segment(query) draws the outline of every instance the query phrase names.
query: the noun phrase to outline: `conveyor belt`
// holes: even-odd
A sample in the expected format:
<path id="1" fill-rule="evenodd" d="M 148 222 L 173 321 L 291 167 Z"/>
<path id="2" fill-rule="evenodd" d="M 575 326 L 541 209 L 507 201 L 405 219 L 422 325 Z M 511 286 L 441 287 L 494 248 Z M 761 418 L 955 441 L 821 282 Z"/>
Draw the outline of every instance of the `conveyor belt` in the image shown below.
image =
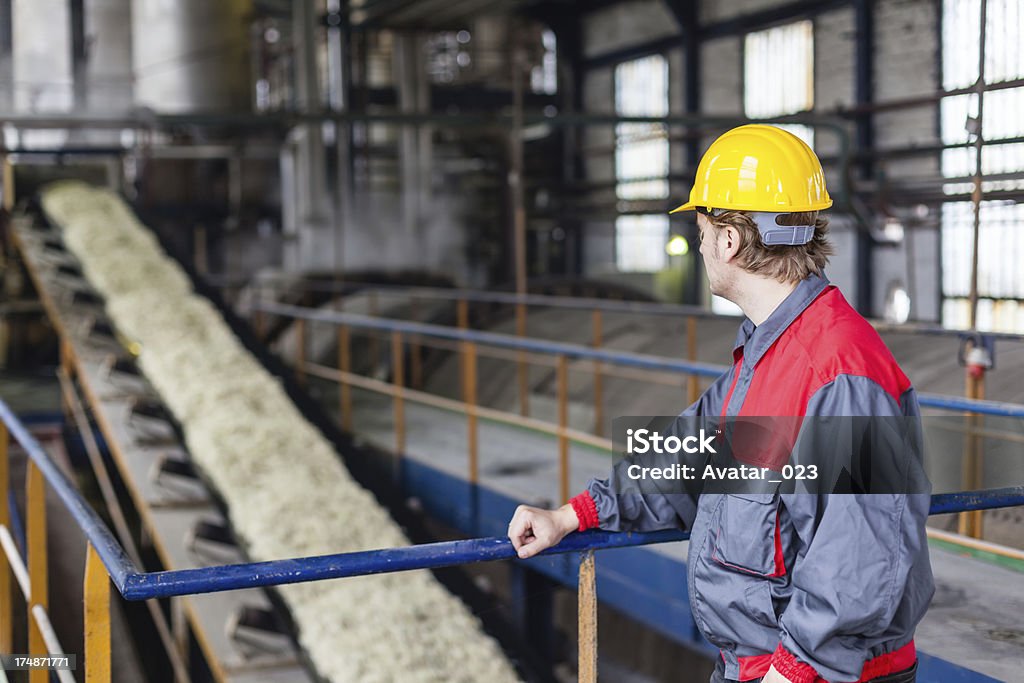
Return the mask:
<path id="1" fill-rule="evenodd" d="M 131 358 L 111 335 L 99 300 L 80 276 L 74 258 L 60 247 L 60 234 L 23 216 L 12 221 L 11 240 L 20 253 L 50 320 L 61 339 L 64 356 L 81 387 L 144 526 L 165 569 L 184 569 L 245 559 L 237 548 L 223 549 L 213 557 L 205 556 L 195 538 L 195 529 L 204 521 L 208 526 L 228 528 L 228 523 L 217 504 L 201 484 L 190 484 L 173 475 L 157 475 L 161 460 L 182 460 L 185 456 L 171 426 L 155 418 L 132 413 L 138 401 L 158 403 L 160 398 L 134 370 Z M 262 588 L 176 598 L 215 680 L 225 683 L 287 682 L 316 680 L 302 662 L 302 654 L 291 638 L 262 638 L 262 649 L 253 645 L 254 638 L 242 638 L 243 632 L 234 628 L 244 610 L 274 610 L 273 603 Z"/>

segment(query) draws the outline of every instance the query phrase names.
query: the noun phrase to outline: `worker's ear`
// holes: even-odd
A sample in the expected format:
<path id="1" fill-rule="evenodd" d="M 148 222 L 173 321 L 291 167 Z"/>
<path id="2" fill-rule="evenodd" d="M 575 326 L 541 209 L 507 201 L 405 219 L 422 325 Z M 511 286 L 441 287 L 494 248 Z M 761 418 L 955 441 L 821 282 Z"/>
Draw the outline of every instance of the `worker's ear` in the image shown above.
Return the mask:
<path id="1" fill-rule="evenodd" d="M 740 232 L 733 226 L 726 223 L 718 232 L 718 243 L 719 259 L 724 263 L 729 263 L 736 257 L 740 249 Z"/>

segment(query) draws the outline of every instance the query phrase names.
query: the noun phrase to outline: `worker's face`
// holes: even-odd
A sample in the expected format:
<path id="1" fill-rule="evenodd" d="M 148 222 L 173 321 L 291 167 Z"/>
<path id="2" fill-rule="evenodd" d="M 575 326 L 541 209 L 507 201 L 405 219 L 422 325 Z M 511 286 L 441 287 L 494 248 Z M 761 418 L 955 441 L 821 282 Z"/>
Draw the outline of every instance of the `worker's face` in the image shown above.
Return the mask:
<path id="1" fill-rule="evenodd" d="M 731 262 L 737 251 L 738 237 L 734 229 L 728 226 L 722 227 L 715 227 L 704 214 L 697 213 L 697 221 L 699 232 L 700 251 L 709 283 L 711 292 L 716 295 L 729 298 L 734 266 Z"/>

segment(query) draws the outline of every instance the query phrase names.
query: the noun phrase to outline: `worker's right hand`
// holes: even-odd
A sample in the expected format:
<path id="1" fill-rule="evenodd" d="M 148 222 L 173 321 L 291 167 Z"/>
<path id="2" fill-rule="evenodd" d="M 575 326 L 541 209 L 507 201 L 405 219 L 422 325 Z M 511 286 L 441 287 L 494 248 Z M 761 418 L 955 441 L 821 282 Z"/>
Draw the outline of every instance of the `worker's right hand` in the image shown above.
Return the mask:
<path id="1" fill-rule="evenodd" d="M 524 559 L 532 557 L 542 551 L 559 543 L 567 535 L 579 528 L 579 520 L 571 505 L 567 504 L 553 511 L 522 505 L 517 508 L 508 528 L 508 536 L 520 558 Z"/>

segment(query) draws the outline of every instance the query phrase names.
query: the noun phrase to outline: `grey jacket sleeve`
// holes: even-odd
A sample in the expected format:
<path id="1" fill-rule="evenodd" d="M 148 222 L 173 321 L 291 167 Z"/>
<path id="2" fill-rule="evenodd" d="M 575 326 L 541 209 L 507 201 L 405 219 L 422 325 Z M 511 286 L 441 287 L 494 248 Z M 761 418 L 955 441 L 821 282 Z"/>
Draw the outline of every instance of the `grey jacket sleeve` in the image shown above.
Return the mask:
<path id="1" fill-rule="evenodd" d="M 798 536 L 798 549 L 790 570 L 793 594 L 779 621 L 781 646 L 801 662 L 814 668 L 819 676 L 831 681 L 857 681 L 872 646 L 891 641 L 895 634 L 911 636 L 930 599 L 931 577 L 925 530 L 931 490 L 917 483 L 913 493 L 784 494 L 781 499 Z M 898 403 L 868 378 L 842 376 L 824 387 L 811 399 L 807 416 L 876 416 L 914 421 L 918 412 L 912 389 Z M 856 454 L 847 453 L 849 441 L 833 440 L 827 449 L 820 442 L 817 447 L 842 462 L 856 461 Z M 882 430 L 881 440 L 903 438 L 896 430 Z"/>
<path id="2" fill-rule="evenodd" d="M 695 496 L 682 493 L 635 493 L 636 488 L 622 484 L 625 474 L 624 467 L 614 467 L 608 479 L 592 479 L 588 485 L 587 490 L 596 507 L 600 528 L 609 531 L 650 531 L 675 528 L 689 528 L 695 519 L 697 502 Z M 715 380 L 697 400 L 680 414 L 680 418 L 687 418 L 719 415 L 733 376 L 733 367 Z"/>

